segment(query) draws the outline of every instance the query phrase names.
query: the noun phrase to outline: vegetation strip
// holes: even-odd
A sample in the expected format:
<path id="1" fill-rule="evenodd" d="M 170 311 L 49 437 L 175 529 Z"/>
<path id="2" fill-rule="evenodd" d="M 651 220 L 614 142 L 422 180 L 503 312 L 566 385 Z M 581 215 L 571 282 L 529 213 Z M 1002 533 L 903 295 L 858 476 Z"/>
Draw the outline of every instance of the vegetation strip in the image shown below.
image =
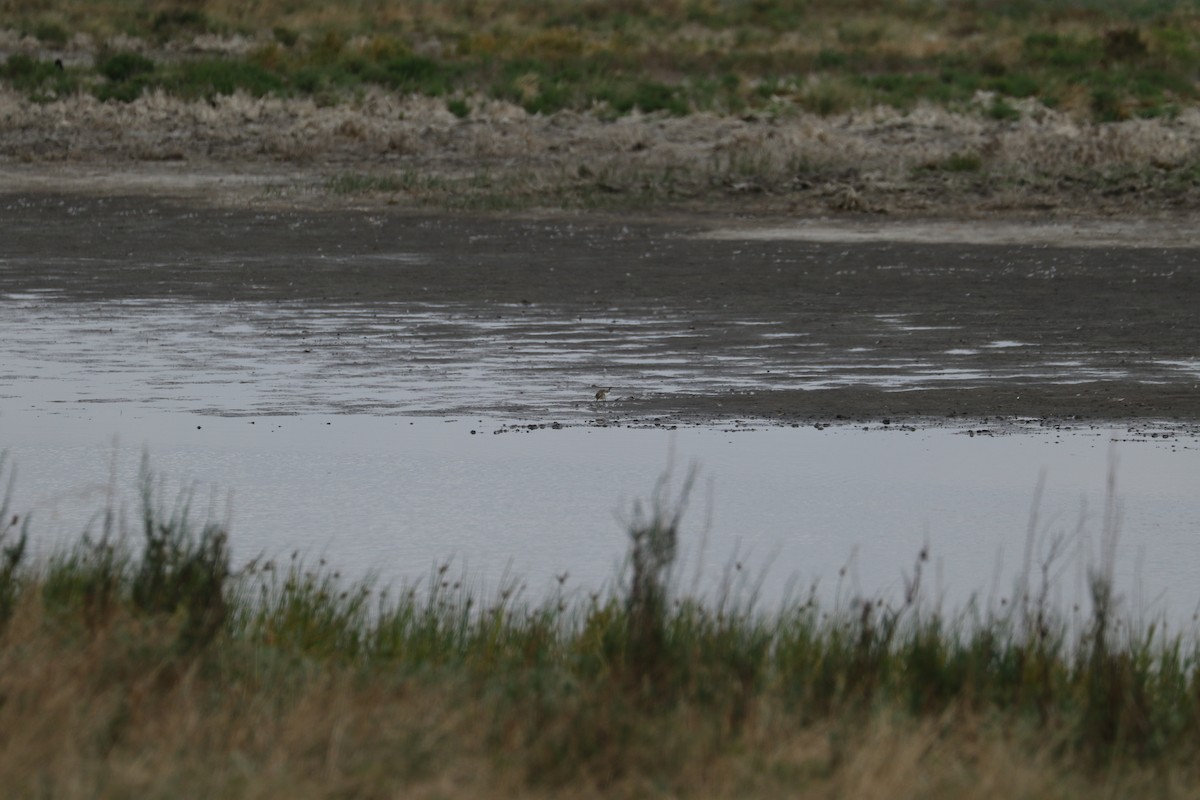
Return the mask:
<path id="1" fill-rule="evenodd" d="M 590 0 L 565 4 L 538 0 L 502 5 L 477 0 L 328 5 L 270 0 L 249 6 L 216 0 L 194 7 L 163 9 L 140 3 L 10 2 L 0 22 L 12 42 L 0 78 L 33 99 L 48 100 L 83 91 L 105 100 L 129 101 L 154 89 L 185 98 L 211 98 L 240 91 L 253 95 L 304 96 L 326 103 L 345 102 L 368 85 L 444 99 L 450 112 L 466 117 L 480 98 L 515 102 L 532 114 L 572 110 L 620 117 L 634 110 L 682 115 L 706 110 L 723 114 L 809 112 L 828 115 L 881 104 L 907 110 L 922 100 L 961 110 L 985 97 L 985 114 L 1000 120 L 1019 118 L 1020 99 L 1099 121 L 1171 115 L 1196 101 L 1200 45 L 1200 14 L 1194 4 L 1099 0 L 1084 3 L 909 0 L 885 5 L 869 0 L 720 3 L 706 0 L 612 3 Z"/>
<path id="2" fill-rule="evenodd" d="M 144 472 L 140 548 L 122 533 L 112 508 L 98 515 L 98 530 L 39 565 L 28 562 L 26 544 L 30 523 L 0 502 L 0 743 L 0 776 L 13 794 L 80 792 L 94 796 L 133 791 L 182 796 L 297 790 L 301 796 L 372 795 L 423 788 L 444 796 L 502 792 L 745 797 L 801 788 L 858 797 L 879 780 L 891 796 L 1010 796 L 1053 785 L 1066 796 L 1090 787 L 1181 796 L 1196 781 L 1200 686 L 1195 640 L 1123 622 L 1112 592 L 1110 559 L 1090 574 L 1092 613 L 1074 625 L 1051 604 L 1054 548 L 1043 565 L 1029 564 L 1009 600 L 949 617 L 922 600 L 923 551 L 906 577 L 904 596 L 888 602 L 866 597 L 826 610 L 809 597 L 770 614 L 756 608 L 752 583 L 732 564 L 725 594 L 703 603 L 673 591 L 682 496 L 670 497 L 662 483 L 631 523 L 627 564 L 610 592 L 577 595 L 564 574 L 549 597 L 532 602 L 514 580 L 481 597 L 440 565 L 422 582 L 392 593 L 366 582 L 349 586 L 330 568 L 298 557 L 232 568 L 224 526 L 193 523 L 186 494 L 168 506 Z"/>

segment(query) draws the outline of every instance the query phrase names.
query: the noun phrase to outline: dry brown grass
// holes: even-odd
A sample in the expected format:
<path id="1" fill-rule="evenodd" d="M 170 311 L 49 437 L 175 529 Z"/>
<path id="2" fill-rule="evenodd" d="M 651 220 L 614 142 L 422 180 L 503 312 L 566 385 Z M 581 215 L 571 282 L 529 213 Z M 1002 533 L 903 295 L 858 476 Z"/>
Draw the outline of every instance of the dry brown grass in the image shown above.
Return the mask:
<path id="1" fill-rule="evenodd" d="M 26 591 L 0 639 L 0 783 L 9 797 L 421 797 L 773 797 L 782 794 L 858 800 L 920 798 L 1062 798 L 1083 796 L 1188 798 L 1200 795 L 1196 763 L 1118 759 L 1098 767 L 1077 756 L 1052 734 L 1008 717 L 983 715 L 955 706 L 935 717 L 914 718 L 888 705 L 808 721 L 772 689 L 765 689 L 748 718 L 735 731 L 705 707 L 687 702 L 657 713 L 638 712 L 619 693 L 580 686 L 580 695 L 544 706 L 534 676 L 473 674 L 450 668 L 406 671 L 311 657 L 225 639 L 198 657 L 179 654 L 177 621 L 118 613 L 91 628 L 47 610 L 37 591 Z"/>
<path id="2" fill-rule="evenodd" d="M 181 176 L 214 172 L 260 175 L 239 200 L 306 202 L 306 198 L 489 208 L 738 204 L 740 208 L 772 211 L 839 210 L 956 215 L 1055 209 L 1067 215 L 1082 211 L 1155 211 L 1192 203 L 1198 190 L 1195 177 L 1200 166 L 1200 114 L 1188 110 L 1174 120 L 1135 120 L 1101 126 L 1032 105 L 1019 121 L 1005 122 L 924 105 L 909 113 L 883 108 L 829 117 L 803 113 L 743 119 L 705 114 L 675 117 L 633 115 L 610 123 L 586 114 L 531 115 L 515 105 L 478 98 L 470 118 L 458 119 L 436 99 L 367 92 L 357 103 L 322 107 L 306 99 L 228 97 L 193 103 L 155 93 L 128 104 L 102 103 L 87 95 L 41 105 L 0 90 L 0 115 L 11 122 L 0 155 L 15 163 L 64 165 L 59 188 L 71 190 L 70 173 L 79 171 L 106 191 L 147 191 L 148 172 L 162 175 L 160 191 L 179 192 Z M 20 176 L 9 177 L 10 188 L 20 188 Z M 357 174 L 365 180 L 339 180 Z"/>
<path id="3" fill-rule="evenodd" d="M 110 796 L 172 797 L 227 796 L 265 797 L 390 796 L 399 790 L 461 781 L 472 784 L 471 751 L 481 751 L 478 720 L 463 719 L 471 704 L 455 700 L 453 686 L 424 685 L 380 675 L 366 683 L 352 668 L 257 663 L 251 660 L 231 666 L 210 659 L 182 660 L 173 652 L 174 632 L 149 630 L 138 621 L 119 616 L 97 631 L 60 630 L 46 620 L 40 601 L 27 597 L 3 638 L 0 654 L 0 776 L 7 796 L 97 797 Z"/>

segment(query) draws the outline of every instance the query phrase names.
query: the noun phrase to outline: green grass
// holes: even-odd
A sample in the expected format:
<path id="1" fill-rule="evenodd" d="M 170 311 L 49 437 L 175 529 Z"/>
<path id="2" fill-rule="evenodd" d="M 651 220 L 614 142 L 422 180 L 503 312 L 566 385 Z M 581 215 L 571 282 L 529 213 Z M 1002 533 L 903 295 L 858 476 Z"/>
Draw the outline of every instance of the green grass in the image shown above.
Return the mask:
<path id="1" fill-rule="evenodd" d="M 0 66 L 0 80 L 34 100 L 39 102 L 48 101 L 75 93 L 81 87 L 81 76 L 76 70 L 59 69 L 53 60 L 39 60 L 20 53 L 12 53 Z"/>
<path id="2" fill-rule="evenodd" d="M 81 69 L 50 92 L 18 58 L 1 76 L 15 88 L 40 101 L 81 89 L 106 100 L 129 101 L 151 87 L 194 99 L 242 91 L 258 96 L 334 95 L 347 100 L 365 86 L 452 99 L 478 94 L 517 102 L 532 113 L 595 109 L 609 115 L 659 111 L 677 115 L 700 111 L 742 113 L 747 109 L 777 109 L 781 100 L 824 115 L 881 104 L 907 109 L 923 101 L 966 110 L 978 91 L 995 92 L 1000 99 L 989 113 L 1000 120 L 1014 118 L 1010 99 L 1027 97 L 1100 121 L 1162 115 L 1198 99 L 1200 11 L 1195 5 L 1122 0 L 1074 5 L 1056 3 L 908 2 L 879 7 L 864 0 L 770 4 L 685 2 L 604 4 L 591 0 L 570 5 L 528 0 L 493 15 L 471 0 L 440 4 L 348 5 L 329 8 L 303 0 L 291 3 L 263 2 L 252 10 L 215 1 L 199 9 L 151 10 L 112 1 L 103 13 L 90 13 L 73 0 L 10 4 L 7 25 L 30 32 L 49 47 L 62 47 L 76 33 L 135 35 L 155 46 L 204 34 L 259 34 L 260 46 L 247 56 L 200 56 L 165 62 L 136 76 L 110 76 L 113 57 L 100 52 L 95 69 Z"/>
<path id="3" fill-rule="evenodd" d="M 335 195 L 351 195 L 404 192 L 419 195 L 423 193 L 437 190 L 441 188 L 435 179 L 420 175 L 410 169 L 394 174 L 368 174 L 348 172 L 331 177 L 325 184 L 325 189 Z"/>

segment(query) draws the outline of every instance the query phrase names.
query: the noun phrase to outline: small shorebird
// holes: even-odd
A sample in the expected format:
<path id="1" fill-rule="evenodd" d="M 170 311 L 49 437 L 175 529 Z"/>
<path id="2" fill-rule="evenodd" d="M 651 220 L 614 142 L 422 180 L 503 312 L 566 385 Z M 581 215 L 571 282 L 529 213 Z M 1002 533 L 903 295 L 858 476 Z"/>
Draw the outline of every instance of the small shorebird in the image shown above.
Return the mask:
<path id="1" fill-rule="evenodd" d="M 596 391 L 595 396 L 596 401 L 605 401 L 609 393 L 612 389 L 612 386 L 607 388 L 601 388 Z"/>

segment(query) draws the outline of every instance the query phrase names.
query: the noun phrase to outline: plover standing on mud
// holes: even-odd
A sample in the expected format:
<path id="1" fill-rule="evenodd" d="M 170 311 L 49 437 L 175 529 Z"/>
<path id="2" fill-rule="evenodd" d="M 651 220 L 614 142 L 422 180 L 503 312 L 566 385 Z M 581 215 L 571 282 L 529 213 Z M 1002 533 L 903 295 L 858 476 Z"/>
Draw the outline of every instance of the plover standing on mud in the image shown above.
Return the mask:
<path id="1" fill-rule="evenodd" d="M 612 386 L 607 388 L 601 388 L 596 391 L 595 396 L 596 401 L 605 401 L 609 393 L 612 389 Z"/>

